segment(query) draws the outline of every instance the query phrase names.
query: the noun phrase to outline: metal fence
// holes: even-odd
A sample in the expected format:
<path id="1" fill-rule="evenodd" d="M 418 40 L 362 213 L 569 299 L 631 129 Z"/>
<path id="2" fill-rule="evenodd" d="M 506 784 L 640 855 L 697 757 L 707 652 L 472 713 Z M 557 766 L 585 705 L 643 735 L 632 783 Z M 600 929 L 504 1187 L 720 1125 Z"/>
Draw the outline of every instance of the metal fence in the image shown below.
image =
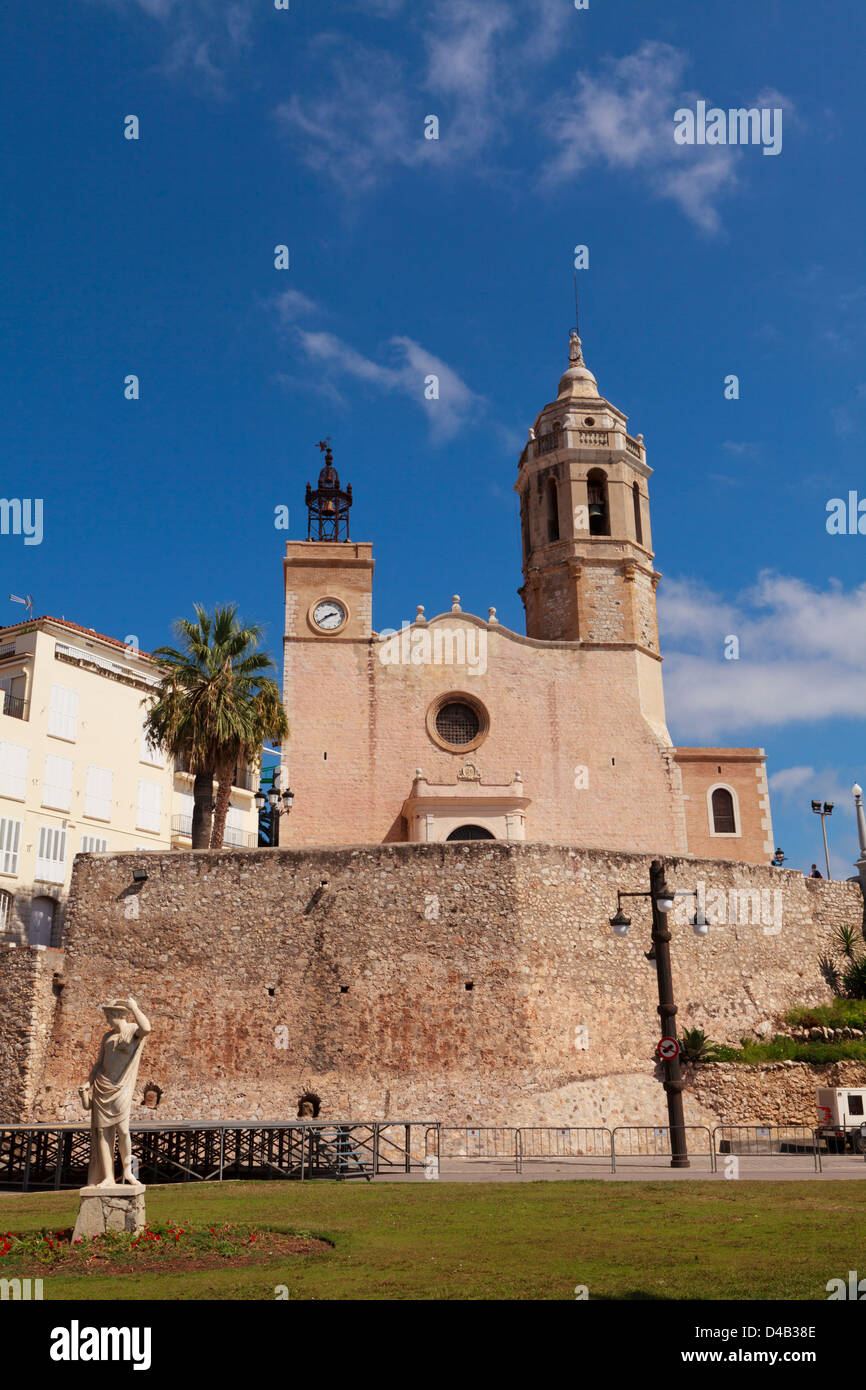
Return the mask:
<path id="1" fill-rule="evenodd" d="M 616 1160 L 672 1158 L 671 1132 L 669 1126 L 616 1126 L 612 1131 L 612 1171 L 616 1171 Z M 715 1172 L 715 1152 L 712 1133 L 707 1126 L 685 1125 L 684 1130 L 689 1159 L 705 1157 L 709 1160 L 710 1171 Z M 706 1148 L 695 1148 L 696 1142 L 704 1142 L 705 1137 Z M 699 1141 L 690 1136 L 703 1136 Z"/>
<path id="2" fill-rule="evenodd" d="M 571 1161 L 581 1160 L 602 1163 L 615 1172 L 611 1129 L 603 1127 L 540 1127 L 521 1127 L 518 1131 L 518 1171 L 522 1171 L 525 1163 L 548 1160 Z"/>
<path id="3" fill-rule="evenodd" d="M 514 1163 L 515 1172 L 519 1172 L 519 1132 L 517 1128 L 507 1127 L 461 1127 L 436 1125 L 428 1128 L 425 1137 L 425 1159 L 435 1158 L 441 1163 L 448 1160 L 506 1161 Z"/>
<path id="4" fill-rule="evenodd" d="M 770 1124 L 766 1125 L 733 1125 L 717 1126 L 713 1132 L 713 1144 L 718 1156 L 734 1155 L 739 1158 L 804 1157 L 811 1159 L 816 1172 L 822 1171 L 821 1158 L 816 1132 L 807 1126 Z"/>

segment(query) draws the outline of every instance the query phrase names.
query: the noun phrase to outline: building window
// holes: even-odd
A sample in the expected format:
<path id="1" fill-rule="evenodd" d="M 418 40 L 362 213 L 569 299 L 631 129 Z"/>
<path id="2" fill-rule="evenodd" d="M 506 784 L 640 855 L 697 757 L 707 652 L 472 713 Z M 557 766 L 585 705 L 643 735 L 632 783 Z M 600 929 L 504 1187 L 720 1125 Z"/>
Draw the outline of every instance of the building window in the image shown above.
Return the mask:
<path id="1" fill-rule="evenodd" d="M 11 875 L 17 875 L 22 821 L 6 818 L 0 818 L 0 872 Z"/>
<path id="2" fill-rule="evenodd" d="M 739 835 L 738 816 L 735 795 L 728 786 L 716 786 L 708 792 L 711 834 L 717 836 Z"/>
<path id="3" fill-rule="evenodd" d="M 558 505 L 558 495 L 556 478 L 550 477 L 546 486 L 546 505 L 547 539 L 548 543 L 553 543 L 559 541 L 560 537 Z"/>
<path id="4" fill-rule="evenodd" d="M 72 760 L 47 754 L 45 762 L 42 797 L 42 805 L 64 811 L 70 811 L 73 769 L 74 765 Z"/>
<path id="5" fill-rule="evenodd" d="M 160 783 L 139 780 L 136 823 L 136 828 L 159 833 L 161 826 L 162 788 Z"/>
<path id="6" fill-rule="evenodd" d="M 607 477 L 602 469 L 592 469 L 587 476 L 587 494 L 589 517 L 589 528 L 591 536 L 610 536 L 610 528 Z"/>
<path id="7" fill-rule="evenodd" d="M 48 728 L 48 734 L 70 741 L 75 741 L 77 730 L 78 704 L 78 692 L 74 689 L 59 685 L 52 685 L 51 689 Z"/>
<path id="8" fill-rule="evenodd" d="M 11 928 L 13 920 L 13 910 L 14 898 L 12 894 L 4 890 L 0 892 L 0 933 L 8 932 Z"/>
<path id="9" fill-rule="evenodd" d="M 140 748 L 140 761 L 149 765 L 160 768 L 165 767 L 165 755 L 162 749 L 151 744 L 148 740 L 144 726 L 141 733 Z"/>
<path id="10" fill-rule="evenodd" d="M 107 852 L 108 848 L 108 839 L 95 836 L 83 835 L 81 841 L 81 853 L 102 852 Z"/>
<path id="11" fill-rule="evenodd" d="M 457 828 L 447 836 L 447 841 L 494 840 L 495 836 L 487 828 L 473 824 L 467 824 Z M 466 986 L 471 989 L 471 984 Z"/>
<path id="12" fill-rule="evenodd" d="M 39 829 L 36 869 L 35 876 L 38 880 L 51 883 L 63 883 L 65 878 L 66 829 L 62 827 L 43 825 Z"/>
<path id="13" fill-rule="evenodd" d="M 84 807 L 83 815 L 107 821 L 111 819 L 112 804 L 113 774 L 112 770 L 93 765 L 89 765 L 87 771 Z"/>
<path id="14" fill-rule="evenodd" d="M 52 946 L 55 913 L 57 905 L 53 899 L 42 896 L 33 899 L 31 905 L 28 937 L 31 945 Z"/>
<path id="15" fill-rule="evenodd" d="M 30 750 L 26 747 L 5 741 L 0 741 L 0 796 L 23 800 L 26 798 L 26 777 Z"/>
<path id="16" fill-rule="evenodd" d="M 489 731 L 489 715 L 484 706 L 472 696 L 459 692 L 452 692 L 440 697 L 428 709 L 426 722 L 428 733 L 435 744 L 441 748 L 454 752 L 468 752 L 480 745 Z"/>
<path id="17" fill-rule="evenodd" d="M 633 485 L 633 499 L 634 513 L 635 537 L 638 544 L 643 544 L 641 509 L 641 499 L 640 490 L 636 481 Z"/>

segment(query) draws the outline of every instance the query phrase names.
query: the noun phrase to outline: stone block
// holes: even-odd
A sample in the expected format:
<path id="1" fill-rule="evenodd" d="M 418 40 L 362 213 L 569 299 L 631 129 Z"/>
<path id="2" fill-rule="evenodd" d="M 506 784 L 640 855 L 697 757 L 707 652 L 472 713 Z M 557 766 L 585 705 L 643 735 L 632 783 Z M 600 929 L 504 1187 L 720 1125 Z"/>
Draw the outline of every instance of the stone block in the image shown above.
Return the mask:
<path id="1" fill-rule="evenodd" d="M 145 1190 L 143 1185 L 120 1184 L 106 1187 L 85 1187 L 80 1190 L 80 1207 L 73 1234 L 73 1242 L 79 1238 L 90 1239 L 109 1230 L 133 1232 L 142 1229 L 146 1225 Z"/>

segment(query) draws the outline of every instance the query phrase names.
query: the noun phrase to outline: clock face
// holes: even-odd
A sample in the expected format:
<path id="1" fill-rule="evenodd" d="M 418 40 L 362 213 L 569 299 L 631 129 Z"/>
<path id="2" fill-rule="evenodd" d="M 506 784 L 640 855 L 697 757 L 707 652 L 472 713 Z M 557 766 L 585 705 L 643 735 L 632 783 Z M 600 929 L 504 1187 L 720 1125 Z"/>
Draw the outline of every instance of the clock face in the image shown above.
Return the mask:
<path id="1" fill-rule="evenodd" d="M 325 631 L 331 631 L 342 626 L 346 617 L 346 611 L 338 601 L 331 599 L 326 599 L 319 602 L 313 610 L 313 620 L 317 627 Z"/>

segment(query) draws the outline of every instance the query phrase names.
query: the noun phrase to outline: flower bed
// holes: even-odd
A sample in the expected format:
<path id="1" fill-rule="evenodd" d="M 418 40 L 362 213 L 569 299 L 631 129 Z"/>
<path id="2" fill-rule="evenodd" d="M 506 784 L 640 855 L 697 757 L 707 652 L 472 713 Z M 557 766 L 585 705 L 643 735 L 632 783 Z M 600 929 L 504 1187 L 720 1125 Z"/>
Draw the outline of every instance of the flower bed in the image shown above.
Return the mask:
<path id="1" fill-rule="evenodd" d="M 303 1255 L 329 1252 L 332 1248 L 327 1242 L 308 1233 L 288 1233 L 247 1225 L 198 1226 L 188 1223 L 152 1223 L 137 1232 L 112 1232 L 72 1243 L 73 1229 L 44 1229 L 31 1232 L 0 1232 L 0 1270 L 3 1274 L 88 1273 L 127 1273 L 160 1267 L 205 1269 L 227 1263 L 234 1265 L 257 1263 L 288 1255 Z"/>

